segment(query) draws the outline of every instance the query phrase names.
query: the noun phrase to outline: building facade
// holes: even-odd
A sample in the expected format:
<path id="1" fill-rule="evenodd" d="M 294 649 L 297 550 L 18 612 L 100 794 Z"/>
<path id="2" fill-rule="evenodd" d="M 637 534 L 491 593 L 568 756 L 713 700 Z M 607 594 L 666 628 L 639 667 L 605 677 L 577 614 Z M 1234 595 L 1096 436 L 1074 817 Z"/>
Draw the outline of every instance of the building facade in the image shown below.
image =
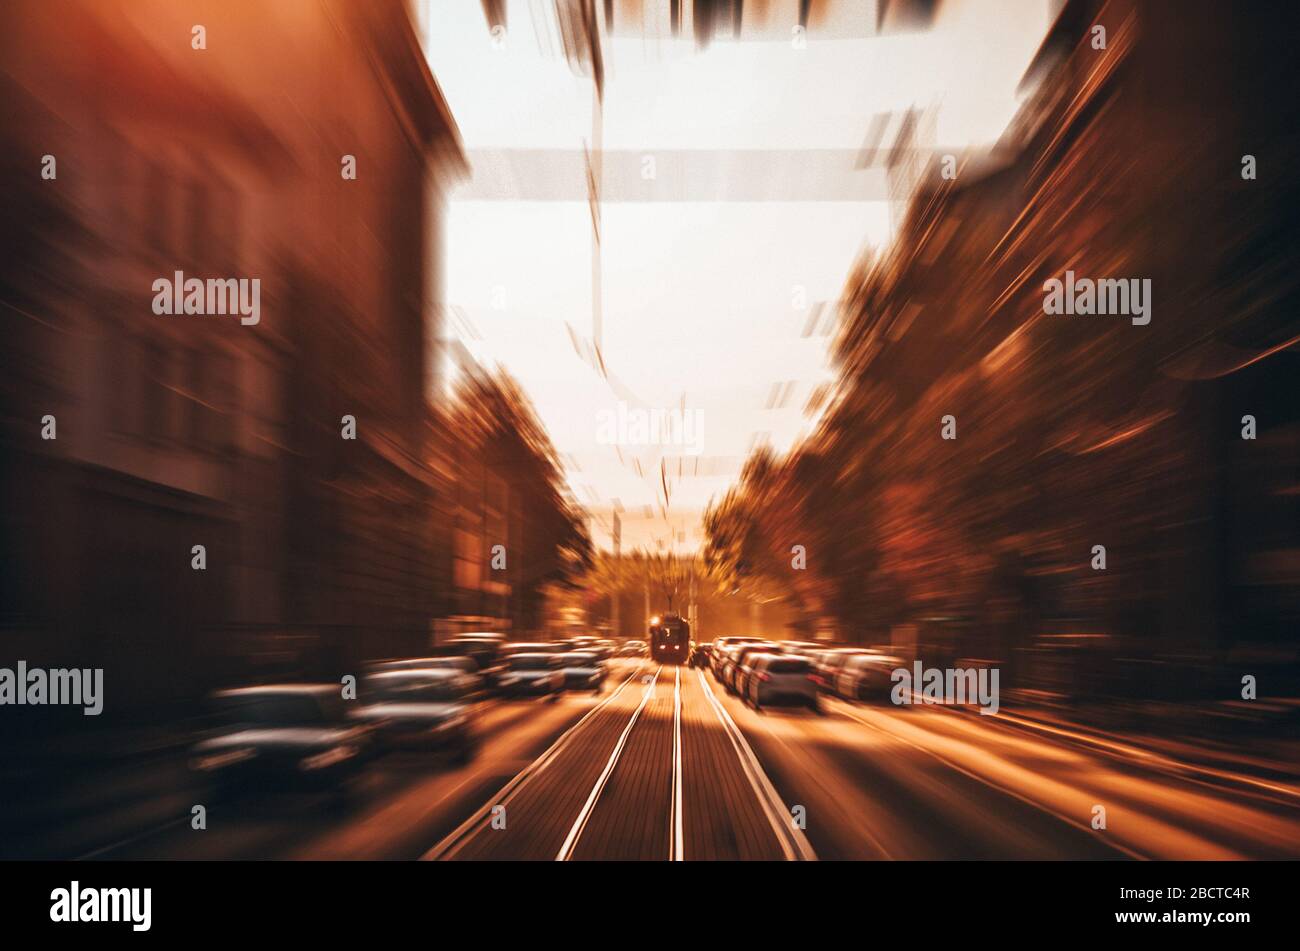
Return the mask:
<path id="1" fill-rule="evenodd" d="M 290 669 L 329 675 L 362 657 L 424 642 L 432 613 L 433 480 L 425 464 L 436 328 L 441 194 L 463 165 L 454 122 L 426 64 L 404 3 L 294 0 L 269 8 L 112 1 L 29 4 L 12 16 L 3 46 L 5 216 L 23 225 L 0 268 L 0 299 L 11 334 L 3 412 L 4 660 L 105 668 L 106 687 L 122 706 L 188 701 L 216 682 Z M 157 314 L 155 280 L 176 281 L 244 280 L 248 315 Z M 42 438 L 44 417 L 56 419 L 56 439 Z"/>

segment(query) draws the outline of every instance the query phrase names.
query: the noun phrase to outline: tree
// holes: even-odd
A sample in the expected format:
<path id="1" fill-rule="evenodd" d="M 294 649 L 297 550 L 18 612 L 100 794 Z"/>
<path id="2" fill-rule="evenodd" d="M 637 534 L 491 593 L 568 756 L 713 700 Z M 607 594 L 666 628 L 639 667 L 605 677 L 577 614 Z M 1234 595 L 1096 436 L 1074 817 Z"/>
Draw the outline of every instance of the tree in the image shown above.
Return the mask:
<path id="1" fill-rule="evenodd" d="M 506 482 L 511 500 L 508 576 L 513 586 L 516 619 L 523 627 L 539 627 L 546 586 L 570 587 L 592 566 L 593 552 L 584 513 L 567 491 L 556 451 L 526 396 L 513 378 L 502 369 L 495 373 L 471 372 L 460 379 L 447 415 L 448 431 L 459 440 L 464 457 L 480 464 L 485 480 L 490 473 Z M 457 473 L 458 480 L 472 479 L 476 476 L 463 465 Z"/>

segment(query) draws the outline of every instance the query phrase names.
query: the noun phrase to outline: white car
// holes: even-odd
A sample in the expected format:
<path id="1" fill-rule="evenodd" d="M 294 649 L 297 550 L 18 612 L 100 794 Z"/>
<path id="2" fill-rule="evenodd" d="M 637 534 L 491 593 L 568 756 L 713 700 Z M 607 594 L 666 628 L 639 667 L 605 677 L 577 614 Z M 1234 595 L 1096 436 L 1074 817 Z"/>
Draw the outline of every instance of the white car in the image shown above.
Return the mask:
<path id="1" fill-rule="evenodd" d="M 806 707 L 816 712 L 820 712 L 818 688 L 813 676 L 813 666 L 806 657 L 788 654 L 759 654 L 752 659 L 750 672 L 747 678 L 748 691 L 745 698 L 756 710 L 766 706 L 790 705 Z"/>
<path id="2" fill-rule="evenodd" d="M 747 695 L 747 686 L 746 679 L 750 670 L 751 657 L 760 654 L 778 654 L 783 653 L 779 647 L 769 642 L 750 642 L 740 645 L 730 653 L 722 674 L 722 682 L 729 692 L 742 698 Z"/>
<path id="3" fill-rule="evenodd" d="M 759 642 L 760 638 L 748 636 L 725 636 L 714 639 L 710 660 L 710 667 L 715 677 L 721 680 L 723 669 L 730 653 L 736 648 L 745 644 Z"/>

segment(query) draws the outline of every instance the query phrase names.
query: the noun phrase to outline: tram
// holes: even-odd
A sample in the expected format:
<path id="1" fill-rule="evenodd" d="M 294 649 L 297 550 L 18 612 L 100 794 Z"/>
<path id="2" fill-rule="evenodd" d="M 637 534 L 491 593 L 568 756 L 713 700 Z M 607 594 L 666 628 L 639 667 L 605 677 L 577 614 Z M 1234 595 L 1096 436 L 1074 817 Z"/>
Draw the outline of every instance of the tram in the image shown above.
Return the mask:
<path id="1" fill-rule="evenodd" d="M 666 614 L 651 618 L 649 630 L 649 646 L 651 659 L 657 663 L 674 664 L 687 664 L 690 652 L 690 628 L 688 623 L 677 614 Z"/>

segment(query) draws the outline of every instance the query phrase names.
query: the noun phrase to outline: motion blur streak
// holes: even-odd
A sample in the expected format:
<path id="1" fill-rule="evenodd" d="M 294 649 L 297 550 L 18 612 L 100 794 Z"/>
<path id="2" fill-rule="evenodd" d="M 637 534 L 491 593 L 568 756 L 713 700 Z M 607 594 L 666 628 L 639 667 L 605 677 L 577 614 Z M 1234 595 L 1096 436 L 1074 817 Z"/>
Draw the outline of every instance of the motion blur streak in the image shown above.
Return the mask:
<path id="1" fill-rule="evenodd" d="M 1296 859 L 1300 854 L 1300 91 L 1293 73 L 1300 6 L 1197 0 L 571 0 L 450 4 L 435 0 L 10 0 L 0 13 L 0 651 L 0 718 L 0 858 L 537 860 Z M 907 705 L 889 693 L 898 670 L 986 689 Z M 90 694 L 33 688 L 31 671 L 95 672 Z"/>

